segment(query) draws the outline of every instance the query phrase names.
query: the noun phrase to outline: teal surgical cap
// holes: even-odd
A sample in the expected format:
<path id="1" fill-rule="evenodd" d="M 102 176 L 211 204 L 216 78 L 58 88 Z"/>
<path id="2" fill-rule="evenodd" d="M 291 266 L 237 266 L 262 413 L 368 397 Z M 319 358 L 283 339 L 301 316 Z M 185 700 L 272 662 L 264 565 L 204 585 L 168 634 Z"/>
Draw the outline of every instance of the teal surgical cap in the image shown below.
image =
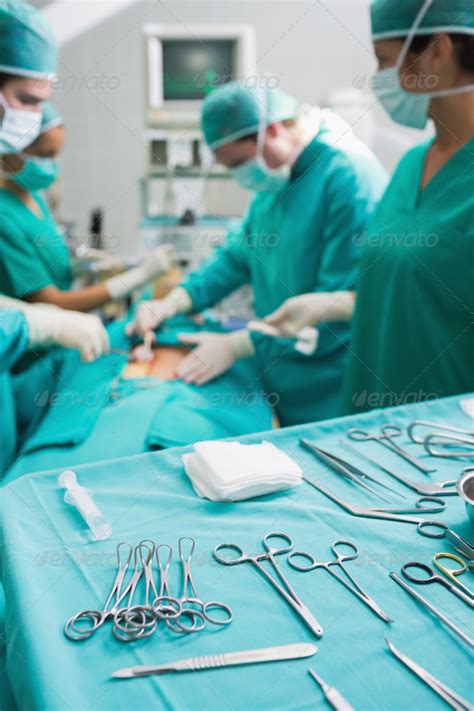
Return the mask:
<path id="1" fill-rule="evenodd" d="M 42 119 L 41 124 L 40 135 L 58 126 L 64 125 L 64 122 L 57 112 L 55 108 L 52 103 L 45 101 L 42 105 Z"/>
<path id="2" fill-rule="evenodd" d="M 372 38 L 375 40 L 394 37 L 406 37 L 413 25 L 417 16 L 424 4 L 424 0 L 372 0 L 371 9 L 372 31 Z M 420 26 L 416 31 L 416 35 L 436 34 L 440 32 L 474 34 L 474 4 L 468 0 L 433 0 L 421 22 Z"/>
<path id="3" fill-rule="evenodd" d="M 258 132 L 261 121 L 268 125 L 296 117 L 298 110 L 298 104 L 297 100 L 276 87 L 268 87 L 266 80 L 262 76 L 261 80 L 262 88 L 248 86 L 243 82 L 234 81 L 225 84 L 217 89 L 207 96 L 203 103 L 201 121 L 202 128 L 206 141 L 210 148 L 214 149 L 238 139 Z"/>
<path id="4" fill-rule="evenodd" d="M 49 24 L 38 10 L 22 0 L 0 0 L 0 71 L 18 76 L 45 79 L 53 79 L 57 71 L 58 49 Z"/>

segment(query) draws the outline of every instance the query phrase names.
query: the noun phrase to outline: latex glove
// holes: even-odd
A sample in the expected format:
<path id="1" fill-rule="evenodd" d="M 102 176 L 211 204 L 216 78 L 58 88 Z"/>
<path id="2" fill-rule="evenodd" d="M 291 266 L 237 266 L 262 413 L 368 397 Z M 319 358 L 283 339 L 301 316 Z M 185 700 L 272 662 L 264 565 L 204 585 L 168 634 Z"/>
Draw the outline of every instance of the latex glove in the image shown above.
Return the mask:
<path id="1" fill-rule="evenodd" d="M 220 334 L 205 332 L 194 334 L 180 334 L 179 339 L 184 343 L 190 345 L 197 345 L 197 348 L 184 359 L 179 366 L 177 375 L 187 383 L 202 385 L 217 377 L 232 367 L 239 359 L 252 356 L 255 352 L 253 344 L 248 331 L 239 331 L 228 334 Z"/>
<path id="2" fill-rule="evenodd" d="M 58 345 L 79 351 L 83 361 L 91 362 L 110 351 L 109 337 L 100 319 L 94 315 L 65 310 L 52 305 L 42 304 L 26 304 L 22 309 L 27 321 L 29 332 L 29 343 L 30 347 L 41 346 Z"/>
<path id="3" fill-rule="evenodd" d="M 192 301 L 187 291 L 181 287 L 177 287 L 170 292 L 164 299 L 143 301 L 138 305 L 135 316 L 134 321 L 128 325 L 126 331 L 129 336 L 137 334 L 143 337 L 147 332 L 153 331 L 166 321 L 178 314 L 183 314 L 191 312 L 192 308 Z"/>
<path id="4" fill-rule="evenodd" d="M 80 246 L 71 258 L 71 265 L 73 273 L 76 276 L 83 274 L 93 268 L 95 272 L 100 271 L 119 270 L 124 267 L 121 259 L 107 250 L 88 247 L 84 246 Z"/>
<path id="5" fill-rule="evenodd" d="M 328 292 L 303 294 L 287 299 L 280 308 L 265 318 L 264 322 L 277 330 L 278 334 L 282 336 L 296 336 L 306 327 L 316 325 L 324 321 L 350 321 L 354 312 L 355 302 L 355 292 L 345 291 L 347 292 Z"/>
<path id="6" fill-rule="evenodd" d="M 176 251 L 174 246 L 170 244 L 165 244 L 152 251 L 147 255 L 142 264 L 105 281 L 106 287 L 112 299 L 117 300 L 122 299 L 129 295 L 131 292 L 157 277 L 157 276 L 170 270 L 176 260 Z"/>

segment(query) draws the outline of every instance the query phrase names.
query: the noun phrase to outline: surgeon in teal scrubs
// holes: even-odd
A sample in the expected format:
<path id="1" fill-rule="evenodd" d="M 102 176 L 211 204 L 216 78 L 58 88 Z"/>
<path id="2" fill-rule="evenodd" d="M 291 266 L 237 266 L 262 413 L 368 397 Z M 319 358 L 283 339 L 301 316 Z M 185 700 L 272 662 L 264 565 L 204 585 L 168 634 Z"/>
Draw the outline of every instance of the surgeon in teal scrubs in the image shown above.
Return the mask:
<path id="1" fill-rule="evenodd" d="M 20 0 L 3 0 L 0 4 L 0 154 L 21 152 L 39 136 L 41 121 L 41 103 L 50 96 L 52 90 L 51 81 L 56 73 L 58 57 L 58 48 L 49 25 L 40 12 L 29 4 Z"/>
<path id="2" fill-rule="evenodd" d="M 354 412 L 474 391 L 474 161 L 474 5 L 461 0 L 374 0 L 371 7 L 373 41 L 380 68 L 374 80 L 375 93 L 394 121 L 402 125 L 422 129 L 431 117 L 435 128 L 435 137 L 416 146 L 402 159 L 368 229 L 364 243 L 354 311 L 354 295 L 307 295 L 289 301 L 268 319 L 269 324 L 286 334 L 330 318 L 353 319 L 353 337 L 345 387 L 344 412 Z"/>
<path id="3" fill-rule="evenodd" d="M 162 245 L 149 252 L 141 265 L 124 272 L 118 267 L 118 274 L 99 283 L 81 288 L 73 288 L 74 261 L 43 193 L 55 183 L 60 171 L 60 156 L 65 142 L 65 128 L 53 105 L 45 101 L 42 106 L 41 128 L 39 137 L 21 153 L 10 153 L 0 158 L 0 166 L 3 170 L 0 179 L 0 291 L 11 297 L 29 301 L 47 303 L 67 309 L 90 311 L 114 299 L 122 299 L 133 291 L 171 268 L 174 249 L 171 245 Z M 104 262 L 110 255 L 102 250 L 90 250 L 96 260 Z"/>
<path id="4" fill-rule="evenodd" d="M 255 194 L 239 231 L 229 234 L 225 244 L 208 262 L 162 301 L 144 302 L 137 313 L 135 328 L 141 333 L 154 328 L 176 313 L 199 312 L 214 305 L 244 284 L 252 284 L 256 317 L 262 320 L 287 298 L 310 290 L 315 292 L 353 288 L 358 264 L 357 236 L 364 232 L 372 213 L 386 186 L 386 175 L 378 160 L 352 133 L 349 127 L 330 111 L 301 108 L 296 99 L 277 88 L 250 88 L 243 83 L 231 82 L 214 91 L 203 103 L 202 128 L 206 141 L 219 160 L 229 168 L 237 182 Z M 316 351 L 309 355 L 299 352 L 290 339 L 275 340 L 263 334 L 245 330 L 228 334 L 202 334 L 184 339 L 186 343 L 197 346 L 178 371 L 185 382 L 204 383 L 226 371 L 239 359 L 254 355 L 258 361 L 260 382 L 263 390 L 274 398 L 280 423 L 286 426 L 334 416 L 340 407 L 340 388 L 350 335 L 347 323 L 321 327 Z"/>

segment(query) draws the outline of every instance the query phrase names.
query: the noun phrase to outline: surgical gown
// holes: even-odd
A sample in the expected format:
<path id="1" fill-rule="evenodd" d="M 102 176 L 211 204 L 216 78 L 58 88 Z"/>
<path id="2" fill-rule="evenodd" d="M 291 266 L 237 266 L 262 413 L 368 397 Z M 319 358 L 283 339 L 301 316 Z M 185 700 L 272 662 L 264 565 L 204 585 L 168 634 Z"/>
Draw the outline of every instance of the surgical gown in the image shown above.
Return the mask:
<path id="1" fill-rule="evenodd" d="M 474 190 L 474 138 L 456 153 L 421 191 L 420 187 L 426 158 L 431 142 L 418 146 L 407 154 L 401 162 L 368 230 L 362 256 L 350 359 L 345 386 L 344 407 L 348 413 L 442 397 L 474 390 Z"/>
<path id="2" fill-rule="evenodd" d="M 39 205 L 41 217 L 36 216 L 18 197 L 6 189 L 0 189 L 0 292 L 13 298 L 23 299 L 29 295 L 49 286 L 54 286 L 62 290 L 71 289 L 72 277 L 68 249 L 49 209 L 39 193 L 34 193 L 34 197 Z"/>
<path id="3" fill-rule="evenodd" d="M 364 232 L 374 209 L 386 186 L 386 174 L 374 155 L 354 136 L 346 124 L 330 112 L 324 112 L 320 131 L 300 155 L 293 167 L 289 184 L 278 193 L 256 193 L 239 232 L 228 235 L 226 242 L 201 269 L 191 275 L 183 285 L 190 294 L 195 312 L 212 306 L 245 283 L 253 286 L 255 314 L 261 319 L 277 309 L 287 298 L 308 292 L 324 292 L 354 288 L 359 258 L 358 237 Z M 350 325 L 332 323 L 321 326 L 318 348 L 312 356 L 301 355 L 287 339 L 276 340 L 260 334 L 252 334 L 259 366 L 259 383 L 275 406 L 282 425 L 286 426 L 335 416 L 340 407 L 341 384 L 350 336 Z"/>
<path id="4" fill-rule="evenodd" d="M 1 422 L 0 431 L 0 477 L 4 474 L 13 460 L 17 447 L 17 423 L 15 401 L 12 382 L 10 374 L 10 370 L 26 349 L 28 341 L 28 331 L 25 318 L 19 311 L 0 311 L 0 418 Z"/>

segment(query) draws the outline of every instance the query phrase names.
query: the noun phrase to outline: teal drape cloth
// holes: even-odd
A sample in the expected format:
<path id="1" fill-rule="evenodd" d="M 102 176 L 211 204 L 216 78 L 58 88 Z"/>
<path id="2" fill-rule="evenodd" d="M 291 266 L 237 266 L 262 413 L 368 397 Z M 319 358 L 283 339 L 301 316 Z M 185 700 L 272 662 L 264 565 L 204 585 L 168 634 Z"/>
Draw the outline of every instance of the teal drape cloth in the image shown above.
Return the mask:
<path id="1" fill-rule="evenodd" d="M 397 711 L 412 708 L 444 711 L 445 704 L 388 653 L 383 635 L 472 703 L 472 669 L 467 646 L 449 633 L 387 577 L 389 572 L 412 560 L 430 563 L 434 552 L 451 550 L 446 542 L 422 537 L 411 524 L 353 518 L 306 484 L 285 493 L 234 504 L 213 503 L 196 497 L 180 463 L 184 449 L 174 449 L 76 467 L 79 482 L 93 490 L 97 503 L 113 526 L 113 538 L 103 542 L 92 542 L 80 517 L 64 503 L 57 482 L 58 471 L 24 476 L 2 490 L 1 571 L 6 600 L 6 667 L 17 708 L 46 711 L 93 708 L 102 711 L 136 708 L 181 711 L 239 709 L 307 711 L 325 707 L 321 692 L 306 672 L 310 665 L 340 690 L 356 709 Z M 172 593 L 179 594 L 182 579 L 176 557 L 177 540 L 182 535 L 195 536 L 197 545 L 193 568 L 197 591 L 205 600 L 220 599 L 232 606 L 236 618 L 228 628 L 211 628 L 198 635 L 174 635 L 165 629 L 149 640 L 127 645 L 114 640 L 108 624 L 87 642 L 74 643 L 63 637 L 63 624 L 75 611 L 103 605 L 114 575 L 116 543 L 125 540 L 136 543 L 145 538 L 174 545 L 175 554 L 171 569 Z M 250 566 L 224 567 L 212 559 L 212 550 L 219 542 L 235 542 L 252 552 L 260 551 L 262 535 L 275 530 L 290 534 L 297 549 L 309 550 L 322 560 L 331 559 L 330 545 L 337 539 L 348 539 L 360 546 L 360 559 L 347 564 L 354 577 L 395 621 L 388 627 L 323 570 L 303 574 L 289 568 L 283 555 L 278 561 L 294 587 L 325 629 L 317 656 L 309 660 L 125 681 L 111 680 L 111 671 L 133 664 L 161 663 L 191 656 L 311 640 L 310 634 L 278 595 Z M 303 435 L 348 458 L 337 443 L 352 425 L 375 431 L 388 422 L 404 427 L 415 419 L 435 420 L 466 427 L 468 420 L 459 408 L 458 397 L 239 438 L 244 442 L 271 441 L 297 459 L 307 475 L 320 477 L 334 491 L 355 502 L 380 506 L 301 449 L 297 441 Z M 472 636 L 471 610 L 448 591 L 427 586 L 420 591 Z M 448 498 L 446 511 L 436 517 L 472 542 L 474 534 L 460 499 Z M 354 446 L 416 480 L 429 479 L 373 442 Z M 430 480 L 456 479 L 464 465 L 458 461 L 436 460 L 437 471 Z M 402 438 L 400 442 L 417 455 L 423 450 Z M 401 488 L 408 498 L 397 503 L 413 504 L 416 496 Z M 468 573 L 462 581 L 472 588 Z"/>

